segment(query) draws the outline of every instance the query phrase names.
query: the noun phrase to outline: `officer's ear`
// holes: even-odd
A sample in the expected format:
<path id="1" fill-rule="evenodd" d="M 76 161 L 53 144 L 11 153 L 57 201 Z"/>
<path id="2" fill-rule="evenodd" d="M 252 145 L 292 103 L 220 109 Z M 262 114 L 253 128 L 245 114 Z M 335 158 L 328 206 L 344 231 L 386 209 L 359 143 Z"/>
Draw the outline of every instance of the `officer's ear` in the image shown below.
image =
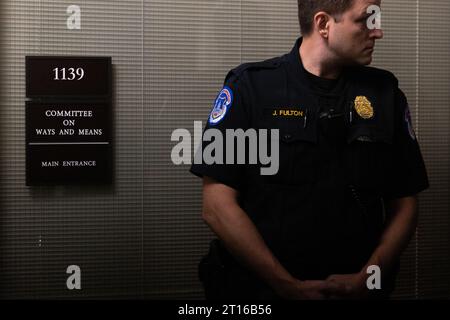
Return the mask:
<path id="1" fill-rule="evenodd" d="M 329 34 L 329 23 L 331 19 L 331 16 L 325 12 L 321 11 L 317 13 L 314 16 L 313 20 L 314 28 L 322 37 L 327 39 Z"/>

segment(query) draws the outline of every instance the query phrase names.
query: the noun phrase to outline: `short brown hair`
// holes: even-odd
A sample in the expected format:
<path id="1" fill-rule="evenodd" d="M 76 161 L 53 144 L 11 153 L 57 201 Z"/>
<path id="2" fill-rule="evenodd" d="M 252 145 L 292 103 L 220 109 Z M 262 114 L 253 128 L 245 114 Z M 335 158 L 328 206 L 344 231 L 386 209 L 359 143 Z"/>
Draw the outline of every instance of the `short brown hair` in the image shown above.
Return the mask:
<path id="1" fill-rule="evenodd" d="M 326 12 L 331 15 L 335 17 L 343 13 L 353 5 L 354 0 L 298 0 L 298 15 L 301 33 L 304 36 L 311 34 L 313 27 L 313 18 L 316 13 L 322 11 Z"/>

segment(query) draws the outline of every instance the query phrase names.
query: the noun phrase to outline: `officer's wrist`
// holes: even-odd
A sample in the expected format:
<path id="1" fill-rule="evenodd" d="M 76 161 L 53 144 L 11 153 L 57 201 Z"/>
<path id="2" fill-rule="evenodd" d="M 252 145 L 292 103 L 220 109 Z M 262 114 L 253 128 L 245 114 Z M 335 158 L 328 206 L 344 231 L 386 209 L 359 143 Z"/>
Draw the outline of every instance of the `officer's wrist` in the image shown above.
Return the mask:
<path id="1" fill-rule="evenodd" d="M 298 280 L 290 276 L 286 277 L 278 278 L 271 280 L 273 281 L 269 282 L 270 287 L 274 290 L 276 294 L 282 297 L 284 297 L 286 293 L 292 291 L 292 289 L 296 284 Z"/>
<path id="2" fill-rule="evenodd" d="M 366 271 L 366 270 L 365 266 L 358 274 L 357 272 L 357 278 L 360 285 L 365 285 L 369 276 Z"/>

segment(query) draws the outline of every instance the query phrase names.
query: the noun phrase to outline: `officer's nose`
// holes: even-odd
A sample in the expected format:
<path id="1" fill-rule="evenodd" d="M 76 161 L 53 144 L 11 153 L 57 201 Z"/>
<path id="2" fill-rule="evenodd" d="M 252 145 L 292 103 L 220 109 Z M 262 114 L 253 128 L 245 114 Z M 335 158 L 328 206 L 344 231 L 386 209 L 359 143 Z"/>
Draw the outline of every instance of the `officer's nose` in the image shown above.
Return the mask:
<path id="1" fill-rule="evenodd" d="M 382 39 L 384 35 L 382 29 L 374 29 L 372 30 L 371 31 L 371 37 L 375 39 Z"/>

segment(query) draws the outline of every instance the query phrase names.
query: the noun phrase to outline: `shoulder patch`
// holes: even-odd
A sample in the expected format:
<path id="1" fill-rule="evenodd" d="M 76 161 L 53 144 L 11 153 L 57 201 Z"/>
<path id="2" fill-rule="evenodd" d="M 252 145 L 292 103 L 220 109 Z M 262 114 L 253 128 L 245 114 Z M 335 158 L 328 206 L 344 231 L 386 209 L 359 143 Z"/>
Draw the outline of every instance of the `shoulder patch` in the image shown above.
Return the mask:
<path id="1" fill-rule="evenodd" d="M 416 140 L 416 137 L 412 124 L 411 116 L 409 106 L 408 104 L 405 109 L 404 120 L 405 121 L 408 132 L 412 140 Z"/>
<path id="2" fill-rule="evenodd" d="M 222 121 L 226 114 L 229 109 L 231 108 L 233 100 L 233 92 L 228 86 L 224 86 L 218 95 L 215 100 L 214 105 L 209 117 L 209 124 L 214 125 Z"/>

